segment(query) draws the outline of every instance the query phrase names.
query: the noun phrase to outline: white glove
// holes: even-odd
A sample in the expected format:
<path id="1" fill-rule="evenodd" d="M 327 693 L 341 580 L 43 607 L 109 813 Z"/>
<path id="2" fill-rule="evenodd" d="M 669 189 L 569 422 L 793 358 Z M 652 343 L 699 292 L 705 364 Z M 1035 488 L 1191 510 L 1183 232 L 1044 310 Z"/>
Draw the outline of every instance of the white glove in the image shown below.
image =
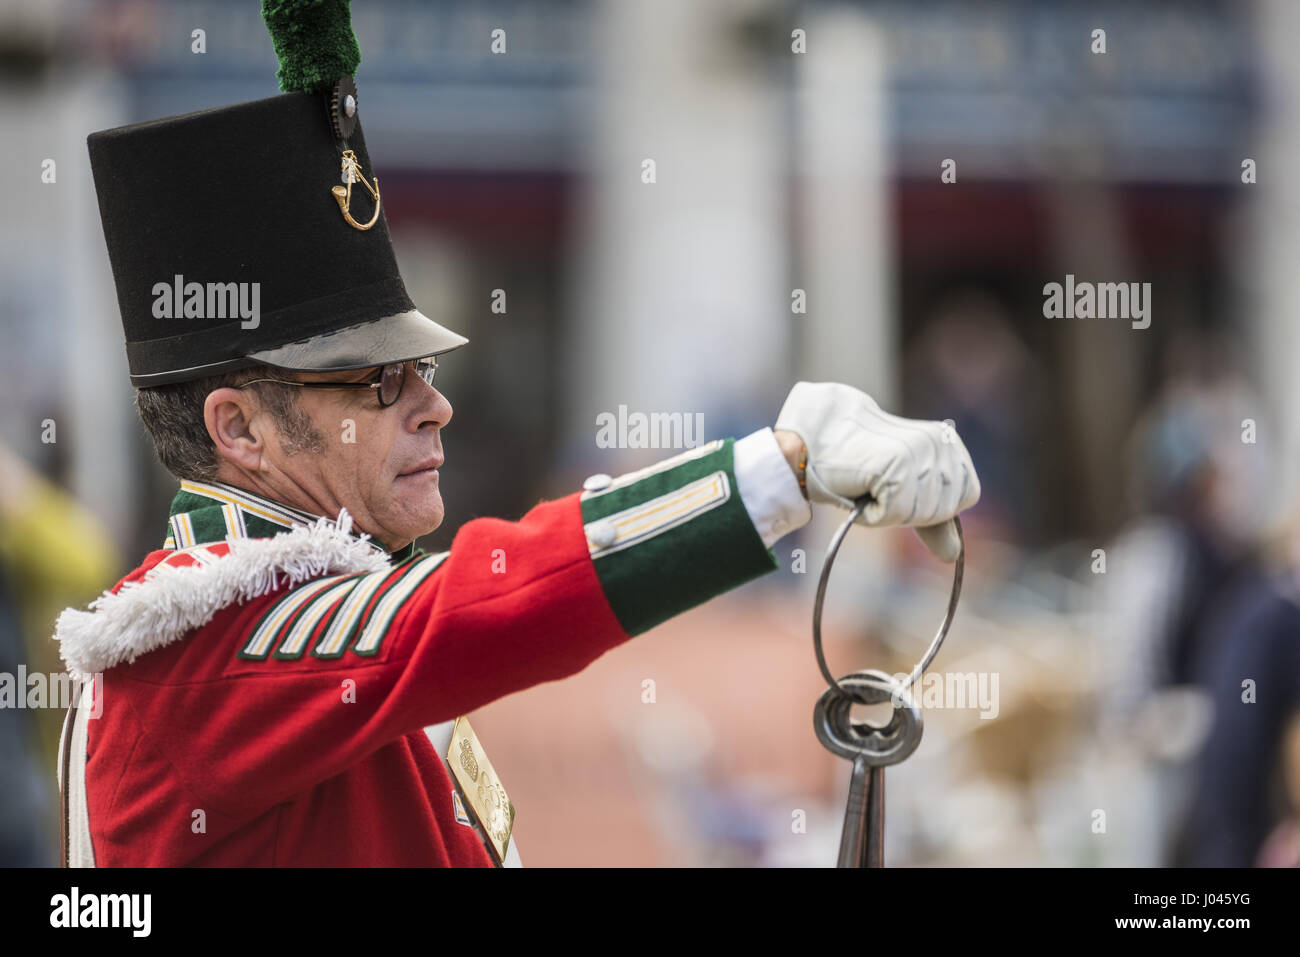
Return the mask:
<path id="1" fill-rule="evenodd" d="M 864 509 L 857 523 L 874 527 L 912 525 L 927 548 L 942 561 L 955 562 L 960 547 L 952 517 L 980 500 L 980 484 L 969 454 L 955 431 L 945 423 L 901 418 L 882 411 L 872 397 L 846 384 L 799 382 L 792 388 L 773 428 L 797 433 L 807 449 L 806 484 L 811 503 L 832 503 L 851 510 L 857 499 L 868 493 L 873 499 Z"/>

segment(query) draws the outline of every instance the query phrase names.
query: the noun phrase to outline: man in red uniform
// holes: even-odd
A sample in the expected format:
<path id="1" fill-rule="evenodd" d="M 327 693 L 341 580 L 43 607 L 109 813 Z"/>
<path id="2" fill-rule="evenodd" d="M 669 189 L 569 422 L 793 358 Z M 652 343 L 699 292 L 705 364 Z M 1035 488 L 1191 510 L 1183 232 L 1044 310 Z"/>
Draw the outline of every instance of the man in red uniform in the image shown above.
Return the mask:
<path id="1" fill-rule="evenodd" d="M 835 383 L 798 383 L 773 429 L 713 441 L 626 476 L 594 475 L 569 496 L 540 503 L 517 522 L 480 518 L 461 526 L 448 552 L 430 555 L 413 547 L 444 518 L 438 475 L 452 406 L 433 384 L 437 358 L 469 341 L 417 311 L 397 270 L 349 76 L 329 86 L 93 134 L 89 146 L 139 411 L 163 462 L 180 480 L 162 547 L 88 609 L 64 611 L 55 631 L 68 672 L 89 682 L 65 725 L 60 759 L 66 863 L 77 866 L 272 865 L 518 865 L 513 805 L 464 714 L 502 696 L 575 673 L 606 651 L 673 616 L 777 567 L 771 544 L 810 519 L 809 501 L 847 506 L 870 494 L 864 525 L 914 524 L 937 555 L 953 561 L 957 542 L 949 519 L 978 500 L 979 483 L 961 440 L 939 423 L 898 420 L 856 389 Z"/>
<path id="2" fill-rule="evenodd" d="M 355 409 L 353 393 L 323 391 L 301 398 L 307 416 L 320 423 L 344 411 L 368 418 L 356 448 L 285 456 L 275 424 L 247 392 L 232 389 L 210 392 L 206 406 L 220 471 L 215 481 L 183 481 L 172 510 L 170 540 L 89 612 L 64 612 L 57 631 L 71 672 L 103 675 L 100 719 L 72 723 L 76 755 L 68 825 L 72 862 L 101 865 L 486 865 L 518 859 L 508 833 L 512 812 L 496 780 L 452 783 L 461 761 L 492 774 L 471 731 L 452 740 L 453 719 L 506 694 L 575 673 L 607 650 L 702 601 L 776 567 L 771 541 L 809 518 L 796 475 L 772 430 L 712 442 L 618 479 L 593 475 L 583 491 L 535 506 L 519 523 L 483 518 L 462 525 L 448 552 L 429 556 L 409 548 L 415 536 L 436 526 L 442 513 L 437 474 L 420 466 L 442 464 L 440 433 L 452 410 L 441 394 L 409 371 L 396 404 Z M 852 432 L 817 461 L 824 430 L 808 427 L 808 478 L 851 492 L 840 474 L 850 460 L 863 462 L 863 490 L 928 522 L 979 495 L 963 449 L 927 423 L 906 423 L 915 441 L 879 412 L 855 421 L 870 401 L 848 405 L 831 421 Z M 799 383 L 781 415 L 807 414 L 800 397 L 845 402 L 857 391 L 833 384 Z M 881 468 L 851 449 L 878 446 Z M 917 463 L 928 461 L 933 482 L 916 478 Z M 356 534 L 352 509 L 373 537 Z M 795 450 L 802 445 L 791 431 L 778 432 Z M 338 522 L 314 517 L 337 509 Z"/>

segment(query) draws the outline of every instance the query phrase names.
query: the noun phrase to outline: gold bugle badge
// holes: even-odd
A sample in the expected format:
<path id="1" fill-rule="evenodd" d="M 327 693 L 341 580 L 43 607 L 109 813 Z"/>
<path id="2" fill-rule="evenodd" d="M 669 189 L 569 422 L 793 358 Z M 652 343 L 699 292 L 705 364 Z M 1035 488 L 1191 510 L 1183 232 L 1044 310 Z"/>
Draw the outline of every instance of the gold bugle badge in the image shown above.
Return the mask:
<path id="1" fill-rule="evenodd" d="M 358 230 L 369 230 L 378 219 L 380 208 L 380 196 L 377 177 L 375 177 L 373 186 L 362 176 L 361 167 L 353 150 L 346 150 L 342 155 L 342 170 L 341 177 L 346 186 L 333 186 L 332 192 L 346 221 Z M 359 182 L 371 193 L 375 204 L 373 215 L 369 221 L 363 224 L 356 221 L 350 214 L 350 206 L 353 182 Z"/>

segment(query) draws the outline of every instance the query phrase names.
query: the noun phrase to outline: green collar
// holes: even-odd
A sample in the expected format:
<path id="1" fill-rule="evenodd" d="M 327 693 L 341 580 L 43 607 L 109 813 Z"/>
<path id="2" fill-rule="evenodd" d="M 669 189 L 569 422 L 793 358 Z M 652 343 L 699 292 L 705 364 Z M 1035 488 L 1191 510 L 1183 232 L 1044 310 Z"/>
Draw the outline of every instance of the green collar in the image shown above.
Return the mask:
<path id="1" fill-rule="evenodd" d="M 171 504 L 168 534 L 163 547 L 169 549 L 182 548 L 240 538 L 267 538 L 296 527 L 316 524 L 323 517 L 278 503 L 242 489 L 218 482 L 181 481 L 181 486 Z M 390 554 L 372 540 L 371 548 L 388 555 L 393 562 L 406 560 L 415 554 L 414 542 Z M 349 533 L 355 538 L 361 538 L 356 530 Z"/>

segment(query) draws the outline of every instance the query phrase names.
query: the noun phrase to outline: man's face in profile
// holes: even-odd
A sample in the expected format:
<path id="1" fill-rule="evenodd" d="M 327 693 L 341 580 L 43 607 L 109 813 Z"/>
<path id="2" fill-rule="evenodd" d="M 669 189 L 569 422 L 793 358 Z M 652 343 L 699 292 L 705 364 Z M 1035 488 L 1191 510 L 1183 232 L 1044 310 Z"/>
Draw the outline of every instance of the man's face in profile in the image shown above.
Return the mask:
<path id="1" fill-rule="evenodd" d="M 436 529 L 445 517 L 437 470 L 444 460 L 440 431 L 451 419 L 453 408 L 444 396 L 417 374 L 408 362 L 403 388 L 395 404 L 381 408 L 375 389 L 297 389 L 297 407 L 310 423 L 310 439 L 283 435 L 273 417 L 249 393 L 230 389 L 217 390 L 209 396 L 209 431 L 214 427 L 213 410 L 229 407 L 227 392 L 242 397 L 246 424 L 230 426 L 232 434 L 246 428 L 248 437 L 259 440 L 256 454 L 247 454 L 236 442 L 224 449 L 222 441 L 217 441 L 218 453 L 224 460 L 220 479 L 242 486 L 241 477 L 253 479 L 258 490 L 279 501 L 318 514 L 333 517 L 346 507 L 358 529 L 393 551 Z M 334 373 L 277 371 L 276 377 L 307 382 L 369 382 L 378 379 L 378 367 Z M 216 412 L 218 431 L 226 430 L 227 413 Z"/>

